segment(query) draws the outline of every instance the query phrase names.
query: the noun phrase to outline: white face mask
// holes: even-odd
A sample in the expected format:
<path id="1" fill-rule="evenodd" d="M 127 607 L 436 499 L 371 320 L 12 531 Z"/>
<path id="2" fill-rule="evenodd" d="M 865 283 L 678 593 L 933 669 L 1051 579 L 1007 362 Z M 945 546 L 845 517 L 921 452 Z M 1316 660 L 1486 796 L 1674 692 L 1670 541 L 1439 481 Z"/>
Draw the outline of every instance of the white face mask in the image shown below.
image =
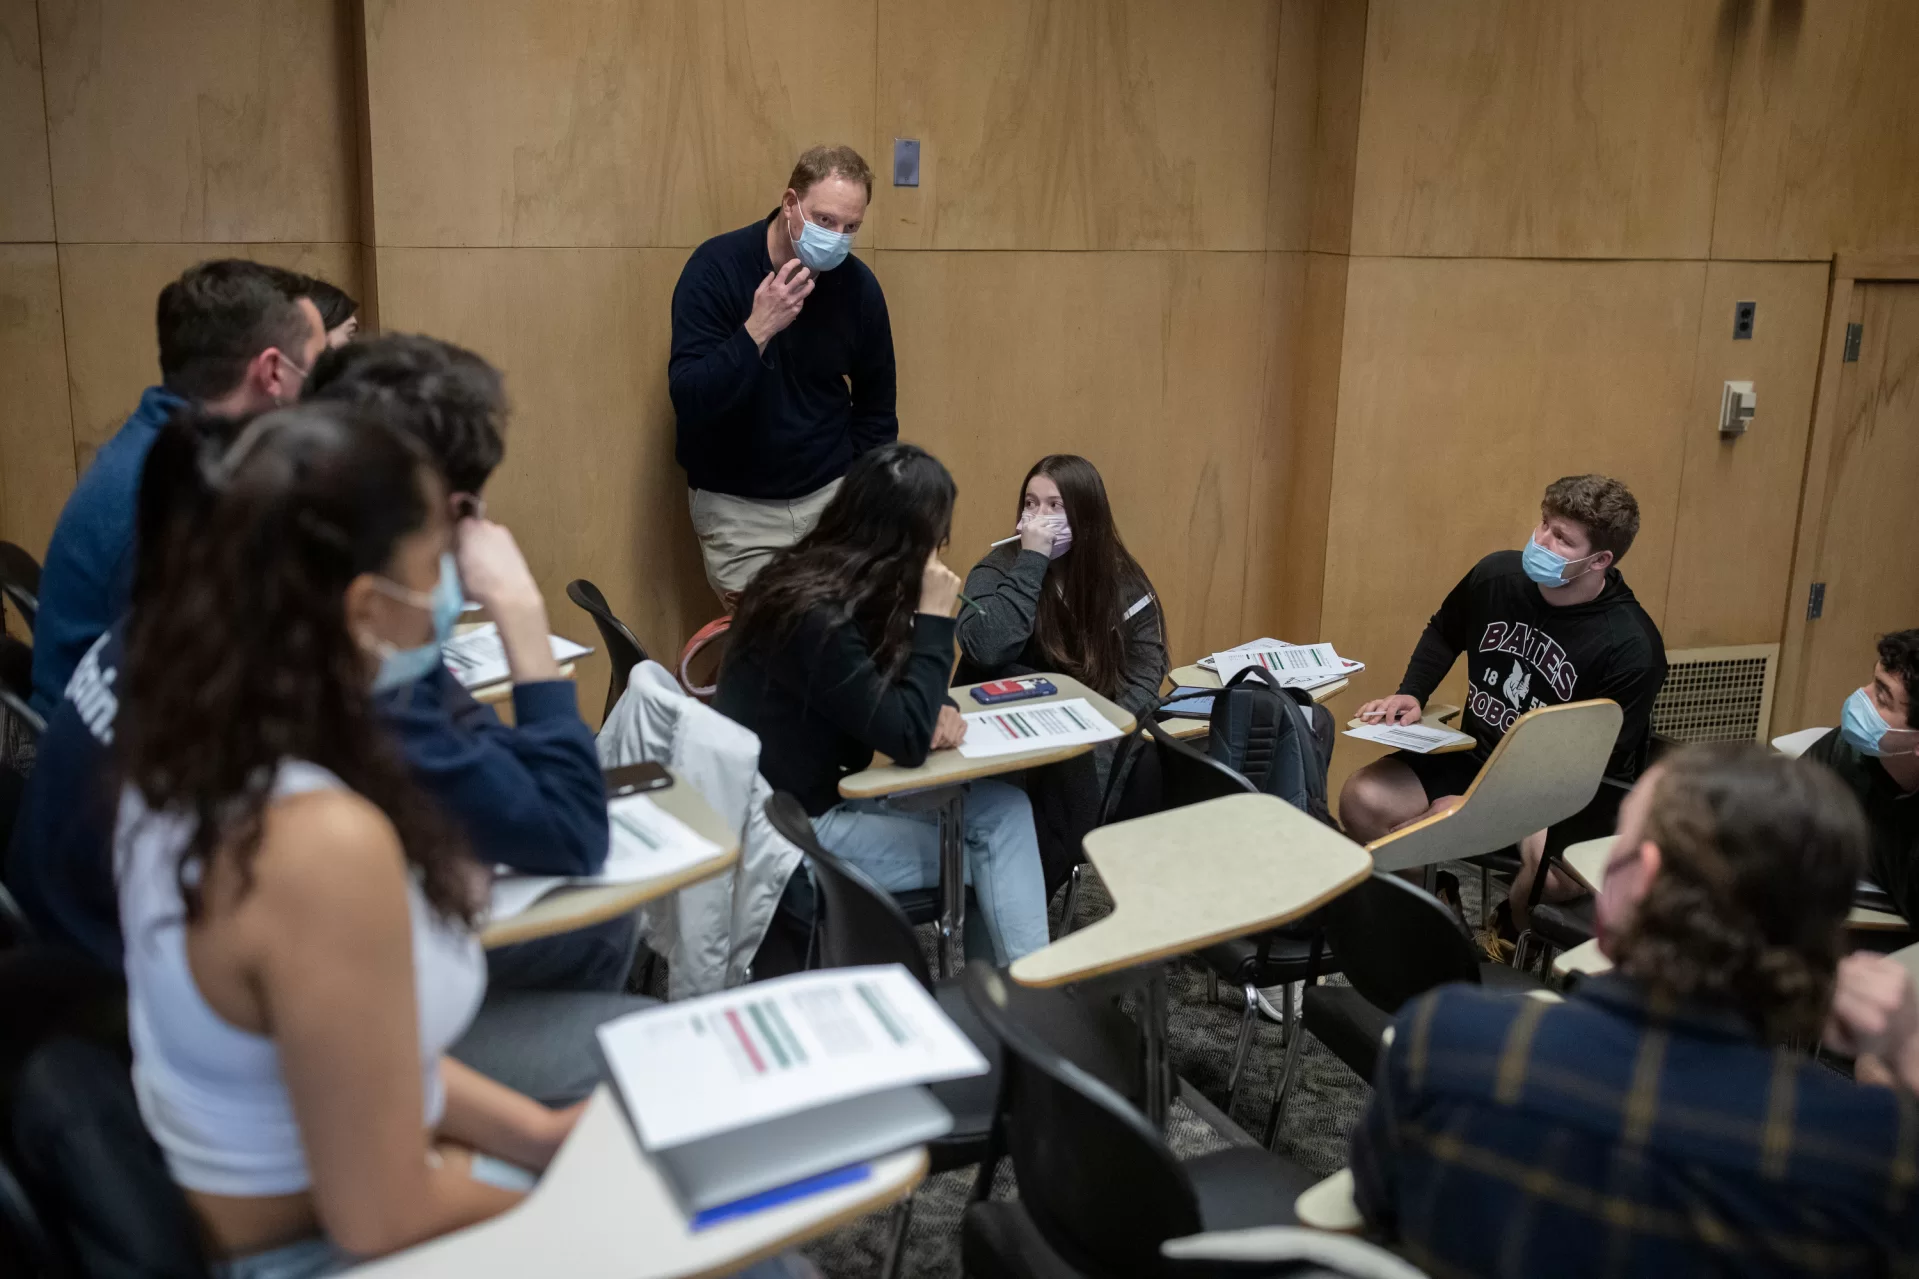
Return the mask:
<path id="1" fill-rule="evenodd" d="M 1072 532 L 1066 516 L 1063 511 L 1047 512 L 1041 508 L 1023 514 L 1015 527 L 1015 535 L 1023 533 L 1031 521 L 1035 526 L 1050 522 L 1055 526 L 1055 535 L 1049 554 L 1049 559 L 1057 560 L 1069 550 L 1072 544 Z"/>
<path id="2" fill-rule="evenodd" d="M 789 238 L 799 259 L 808 269 L 817 273 L 833 270 L 842 263 L 850 251 L 852 236 L 846 233 L 829 231 L 807 219 L 801 209 L 802 231 L 798 239 Z"/>

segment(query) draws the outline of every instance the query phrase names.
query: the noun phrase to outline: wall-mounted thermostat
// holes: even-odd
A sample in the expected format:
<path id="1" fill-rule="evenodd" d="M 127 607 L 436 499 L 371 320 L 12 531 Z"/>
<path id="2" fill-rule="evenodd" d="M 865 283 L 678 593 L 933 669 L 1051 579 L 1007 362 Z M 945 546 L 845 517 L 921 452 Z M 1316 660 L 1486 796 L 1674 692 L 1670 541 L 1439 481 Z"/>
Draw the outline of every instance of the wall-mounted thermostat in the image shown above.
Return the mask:
<path id="1" fill-rule="evenodd" d="M 1723 385 L 1719 429 L 1722 436 L 1744 434 L 1756 414 L 1756 395 L 1752 381 L 1729 381 Z"/>

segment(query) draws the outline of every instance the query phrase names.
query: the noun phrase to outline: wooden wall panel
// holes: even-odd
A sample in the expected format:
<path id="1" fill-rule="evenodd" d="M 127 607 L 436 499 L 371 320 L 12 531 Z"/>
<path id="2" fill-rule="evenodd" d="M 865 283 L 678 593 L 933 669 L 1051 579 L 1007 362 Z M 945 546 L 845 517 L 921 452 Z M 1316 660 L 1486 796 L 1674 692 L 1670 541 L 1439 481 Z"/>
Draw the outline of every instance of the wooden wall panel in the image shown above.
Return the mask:
<path id="1" fill-rule="evenodd" d="M 1667 583 L 1704 273 L 1704 263 L 1602 263 L 1354 258 L 1350 264 L 1326 560 L 1325 612 L 1319 635 L 1370 666 L 1354 683 L 1359 697 L 1384 695 L 1396 686 L 1421 627 L 1456 580 L 1490 550 L 1523 547 L 1545 485 L 1561 475 L 1595 470 L 1627 481 L 1642 506 L 1642 531 L 1621 569 L 1644 606 L 1659 621 Z"/>
<path id="2" fill-rule="evenodd" d="M 951 467 L 961 491 L 949 563 L 962 574 L 1014 523 L 1020 478 L 1046 452 L 1080 452 L 1100 467 L 1121 520 L 1122 534 L 1164 596 L 1174 657 L 1184 662 L 1240 637 L 1251 436 L 1262 409 L 1262 255 L 1207 253 L 1010 253 L 882 251 L 875 266 L 888 295 L 899 365 L 901 436 L 929 447 Z"/>
<path id="3" fill-rule="evenodd" d="M 1708 254 L 1733 28 L 1720 20 L 1739 8 L 1729 0 L 1373 0 L 1370 11 L 1352 227 L 1352 252 L 1373 255 L 1701 258 Z"/>
<path id="4" fill-rule="evenodd" d="M 1348 249 L 1367 24 L 1366 0 L 1282 0 L 1278 60 L 1275 78 L 1273 148 L 1268 182 L 1266 247 L 1272 251 L 1305 250 L 1345 253 Z"/>
<path id="5" fill-rule="evenodd" d="M 60 298 L 60 279 L 55 247 L 50 244 L 0 245 L 0 403 L 6 406 L 0 417 L 0 538 L 22 545 L 37 558 L 43 558 L 46 542 L 76 475 L 67 395 Z"/>
<path id="6" fill-rule="evenodd" d="M 818 142 L 844 142 L 866 149 L 874 135 L 874 0 L 603 0 L 555 5 L 513 0 L 413 0 L 367 4 L 366 37 L 374 201 L 381 245 L 558 245 L 691 246 L 773 208 L 799 151 Z"/>
<path id="7" fill-rule="evenodd" d="M 1319 46 L 1326 0 L 1278 0 L 1278 43 L 1274 76 L 1272 137 L 1268 174 L 1265 247 L 1270 251 L 1305 250 L 1310 243 L 1317 162 L 1316 143 L 1321 77 Z"/>
<path id="8" fill-rule="evenodd" d="M 54 233 L 37 16 L 34 0 L 0 0 L 0 242 L 52 241 Z"/>
<path id="9" fill-rule="evenodd" d="M 155 301 L 161 288 L 196 261 L 229 256 L 245 257 L 320 276 L 360 297 L 360 250 L 356 244 L 110 244 L 62 243 L 59 247 L 74 449 L 83 470 L 94 450 L 112 436 L 135 406 L 142 389 L 160 381 L 154 328 Z"/>
<path id="10" fill-rule="evenodd" d="M 968 5 L 929 5 L 916 0 L 882 0 L 879 23 L 879 105 L 874 138 L 876 152 L 897 136 L 921 138 L 921 186 L 886 190 L 870 222 L 880 249 L 1256 249 L 1264 246 L 1267 174 L 1280 11 L 1277 3 L 1240 0 L 990 0 Z"/>
<path id="11" fill-rule="evenodd" d="M 1919 52 L 1919 6 L 1908 0 L 1753 0 L 1753 20 L 1742 30 L 1731 85 L 1723 162 L 1720 167 L 1713 245 L 1715 258 L 1826 258 L 1839 249 L 1919 249 L 1919 78 L 1913 75 L 1914 52 Z"/>
<path id="12" fill-rule="evenodd" d="M 225 242 L 323 242 L 355 239 L 357 202 L 351 55 L 346 0 L 197 0 L 191 4 L 160 4 L 145 0 L 41 0 L 41 29 L 55 208 L 60 241 Z"/>
<path id="13" fill-rule="evenodd" d="M 1247 638 L 1278 633 L 1286 596 L 1282 577 L 1292 504 L 1290 491 L 1296 431 L 1294 416 L 1304 370 L 1302 339 L 1306 318 L 1306 285 L 1308 253 L 1270 252 L 1264 255 L 1265 273 L 1262 302 L 1263 407 L 1260 419 L 1251 425 L 1245 579 L 1241 624 Z"/>
<path id="14" fill-rule="evenodd" d="M 1684 457 L 1663 634 L 1669 649 L 1772 643 L 1781 641 L 1828 286 L 1828 268 L 1823 264 L 1714 263 L 1708 265 L 1690 404 L 1683 426 Z M 1716 429 L 1723 383 L 1730 379 L 1753 379 L 1759 400 L 1759 415 L 1746 435 L 1722 440 Z M 1752 339 L 1732 339 L 1732 311 L 1740 299 L 1759 303 Z"/>
<path id="15" fill-rule="evenodd" d="M 670 294 L 687 254 L 677 249 L 379 249 L 377 255 L 383 308 L 389 328 L 425 332 L 469 346 L 502 368 L 513 409 L 504 463 L 487 488 L 489 511 L 513 530 L 546 596 L 555 630 L 599 647 L 590 619 L 564 597 L 565 584 L 578 576 L 592 579 L 653 655 L 673 666 L 685 638 L 720 611 L 705 582 L 689 521 L 685 477 L 673 459 L 673 421 L 666 384 Z M 598 723 L 608 666 L 601 653 L 579 669 L 581 710 Z"/>
<path id="16" fill-rule="evenodd" d="M 1312 253 L 1306 257 L 1295 387 L 1288 411 L 1285 536 L 1274 557 L 1280 590 L 1276 637 L 1296 642 L 1316 642 L 1322 635 L 1322 610 L 1335 452 L 1349 260 L 1343 256 Z"/>
<path id="17" fill-rule="evenodd" d="M 1836 723 L 1845 698 L 1867 678 L 1878 637 L 1919 624 L 1919 574 L 1912 570 L 1910 548 L 1919 543 L 1919 505 L 1912 501 L 1913 476 L 1919 475 L 1919 281 L 1857 281 L 1835 305 L 1824 362 L 1818 421 L 1811 449 L 1792 598 L 1804 602 L 1814 582 L 1824 585 L 1822 615 L 1809 621 L 1802 606 L 1793 609 L 1787 628 L 1771 732 Z M 1856 360 L 1840 362 L 1833 359 L 1847 320 L 1863 328 Z"/>

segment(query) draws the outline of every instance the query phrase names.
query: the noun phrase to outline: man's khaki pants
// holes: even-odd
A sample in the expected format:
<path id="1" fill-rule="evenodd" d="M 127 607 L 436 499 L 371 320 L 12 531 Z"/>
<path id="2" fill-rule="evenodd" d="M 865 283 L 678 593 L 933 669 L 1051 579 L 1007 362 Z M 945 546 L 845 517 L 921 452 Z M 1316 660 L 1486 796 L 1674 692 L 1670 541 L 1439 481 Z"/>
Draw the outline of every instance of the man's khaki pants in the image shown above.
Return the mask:
<path id="1" fill-rule="evenodd" d="M 812 530 L 842 481 L 836 479 L 815 492 L 793 499 L 755 499 L 696 489 L 688 490 L 691 520 L 699 541 L 709 585 L 729 608 L 760 568 L 779 550 L 792 545 Z"/>

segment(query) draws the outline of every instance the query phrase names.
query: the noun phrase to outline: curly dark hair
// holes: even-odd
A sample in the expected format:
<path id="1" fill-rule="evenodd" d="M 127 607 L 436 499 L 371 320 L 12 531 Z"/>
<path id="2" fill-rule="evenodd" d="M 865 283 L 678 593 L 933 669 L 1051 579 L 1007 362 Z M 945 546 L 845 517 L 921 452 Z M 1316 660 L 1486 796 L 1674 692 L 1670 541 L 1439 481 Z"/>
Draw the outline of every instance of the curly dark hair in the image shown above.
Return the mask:
<path id="1" fill-rule="evenodd" d="M 200 912 L 199 882 L 217 848 L 234 858 L 247 886 L 277 765 L 301 759 L 329 770 L 391 820 L 429 902 L 440 915 L 473 923 L 479 906 L 474 865 L 459 834 L 417 790 L 373 706 L 366 653 L 349 633 L 342 600 L 349 582 L 388 566 L 400 539 L 427 526 L 439 498 L 439 480 L 419 444 L 363 410 L 328 404 L 284 408 L 259 417 L 222 453 L 216 432 L 178 433 L 174 445 L 202 442 L 197 476 L 213 497 L 181 501 L 165 532 L 172 544 L 150 561 L 149 599 L 130 615 L 126 641 L 124 708 L 116 735 L 123 779 L 139 787 L 151 809 L 191 817 L 195 828 L 176 871 L 190 920 Z"/>
<path id="2" fill-rule="evenodd" d="M 1908 727 L 1919 728 L 1919 628 L 1889 633 L 1880 637 L 1877 643 L 1878 663 L 1903 684 L 1907 704 L 1906 719 Z"/>
<path id="3" fill-rule="evenodd" d="M 1602 475 L 1587 474 L 1560 478 L 1547 487 L 1542 500 L 1542 514 L 1569 519 L 1587 529 L 1592 552 L 1612 551 L 1615 563 L 1623 558 L 1635 540 L 1640 524 L 1640 514 L 1636 500 L 1624 482 Z"/>
<path id="4" fill-rule="evenodd" d="M 419 335 L 391 333 L 360 340 L 322 353 L 303 387 L 302 400 L 341 402 L 376 407 L 391 424 L 410 432 L 423 443 L 454 491 L 478 495 L 504 455 L 503 431 L 508 409 L 501 374 L 483 357 L 449 342 Z"/>
<path id="5" fill-rule="evenodd" d="M 1690 745 L 1658 764 L 1642 837 L 1661 850 L 1660 868 L 1612 948 L 1616 964 L 1655 994 L 1678 1000 L 1701 999 L 1734 1007 L 1771 1043 L 1806 1043 L 1817 1037 L 1828 1011 L 1837 964 L 1844 952 L 1842 929 L 1868 852 L 1869 830 L 1857 799 L 1835 775 L 1820 765 L 1775 754 L 1754 743 L 1721 742 Z"/>
<path id="6" fill-rule="evenodd" d="M 910 646 L 912 623 L 927 557 L 947 541 L 957 489 L 945 466 L 919 446 L 895 441 L 872 450 L 855 461 L 814 529 L 796 544 L 776 554 L 753 579 L 740 602 L 728 636 L 728 651 L 774 650 L 789 640 L 812 610 L 828 609 L 828 630 L 855 620 L 877 667 L 891 679 L 903 668 Z"/>

